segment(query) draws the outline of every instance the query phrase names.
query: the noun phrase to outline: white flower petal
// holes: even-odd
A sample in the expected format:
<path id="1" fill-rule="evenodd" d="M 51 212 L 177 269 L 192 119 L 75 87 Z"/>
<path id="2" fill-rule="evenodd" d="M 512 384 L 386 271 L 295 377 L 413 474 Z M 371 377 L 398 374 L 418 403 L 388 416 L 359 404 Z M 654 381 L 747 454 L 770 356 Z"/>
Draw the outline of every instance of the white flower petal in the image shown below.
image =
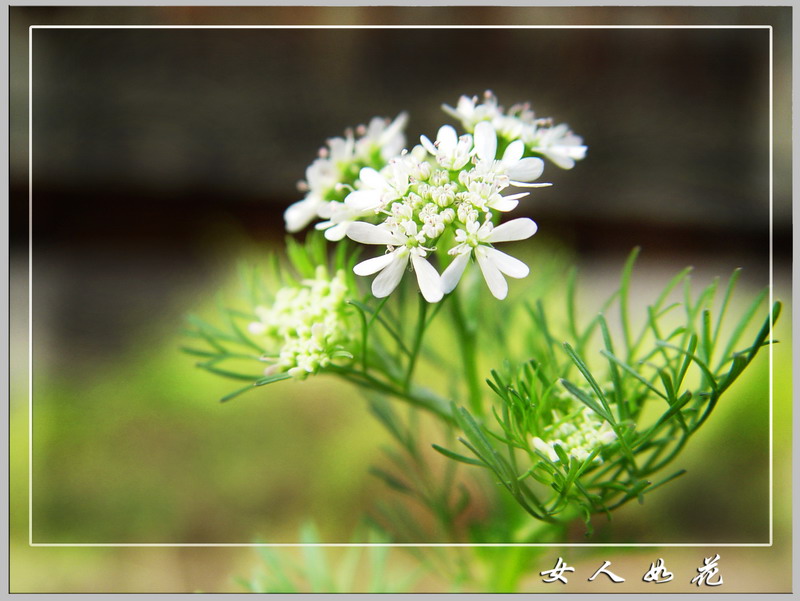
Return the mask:
<path id="1" fill-rule="evenodd" d="M 359 178 L 368 188 L 380 190 L 386 186 L 386 179 L 377 171 L 370 167 L 363 167 L 359 173 Z"/>
<path id="2" fill-rule="evenodd" d="M 510 180 L 510 184 L 517 187 L 536 188 L 544 187 L 548 187 L 552 185 L 552 183 L 530 183 L 519 181 Z"/>
<path id="3" fill-rule="evenodd" d="M 475 107 L 475 103 L 478 97 L 472 98 L 463 94 L 459 99 L 457 105 L 457 111 L 463 115 L 470 116 L 473 114 Z"/>
<path id="4" fill-rule="evenodd" d="M 505 253 L 494 248 L 485 248 L 487 257 L 500 271 L 506 275 L 517 279 L 526 277 L 529 273 L 529 268 L 525 263 Z"/>
<path id="5" fill-rule="evenodd" d="M 506 281 L 502 274 L 485 252 L 486 248 L 478 246 L 475 252 L 479 266 L 483 274 L 485 280 L 491 292 L 497 299 L 502 300 L 507 296 L 508 286 Z"/>
<path id="6" fill-rule="evenodd" d="M 363 261 L 355 265 L 353 269 L 354 273 L 360 276 L 366 276 L 371 275 L 385 268 L 394 258 L 394 254 L 385 254 L 380 256 Z"/>
<path id="7" fill-rule="evenodd" d="M 487 205 L 491 208 L 503 212 L 507 212 L 511 211 L 516 208 L 519 203 L 518 200 L 513 199 L 509 197 L 501 197 L 498 199 L 494 200 Z"/>
<path id="8" fill-rule="evenodd" d="M 575 161 L 571 158 L 552 151 L 545 152 L 545 154 L 555 165 L 563 169 L 572 169 L 575 165 Z"/>
<path id="9" fill-rule="evenodd" d="M 378 143 L 382 146 L 400 134 L 400 133 L 405 127 L 408 121 L 409 114 L 404 111 L 399 114 L 383 132 L 380 136 Z"/>
<path id="10" fill-rule="evenodd" d="M 527 239 L 535 234 L 538 228 L 535 222 L 528 218 L 518 218 L 496 226 L 485 239 L 486 242 L 494 243 L 501 242 L 514 241 Z"/>
<path id="11" fill-rule="evenodd" d="M 458 111 L 458 110 L 446 104 L 442 104 L 441 107 L 442 110 L 451 116 L 456 118 L 461 120 L 462 116 Z"/>
<path id="12" fill-rule="evenodd" d="M 411 259 L 416 275 L 419 287 L 422 294 L 426 301 L 433 303 L 440 301 L 443 296 L 442 284 L 441 277 L 433 266 L 424 258 L 416 254 L 412 254 Z"/>
<path id="13" fill-rule="evenodd" d="M 296 232 L 307 226 L 317 215 L 317 210 L 321 203 L 316 197 L 309 197 L 294 203 L 287 208 L 284 213 L 284 218 L 287 231 L 292 232 Z"/>
<path id="14" fill-rule="evenodd" d="M 400 239 L 385 228 L 375 225 L 362 222 L 353 222 L 347 230 L 347 236 L 353 240 L 365 244 L 375 244 L 398 245 L 404 243 Z"/>
<path id="15" fill-rule="evenodd" d="M 443 125 L 438 131 L 437 135 L 438 149 L 439 153 L 449 154 L 449 152 L 456 147 L 458 140 L 457 132 L 451 125 Z"/>
<path id="16" fill-rule="evenodd" d="M 575 161 L 585 158 L 587 146 L 581 145 L 581 138 L 576 136 L 577 140 L 576 145 L 555 145 L 542 151 L 551 161 L 559 167 L 565 169 L 570 169 L 575 166 Z"/>
<path id="17" fill-rule="evenodd" d="M 444 293 L 450 293 L 457 285 L 469 261 L 471 251 L 467 251 L 459 254 L 455 257 L 441 275 L 443 289 Z"/>
<path id="18" fill-rule="evenodd" d="M 474 144 L 476 153 L 480 159 L 490 161 L 495 159 L 497 144 L 497 138 L 495 130 L 492 124 L 488 121 L 481 121 L 475 126 L 474 133 Z"/>
<path id="19" fill-rule="evenodd" d="M 356 211 L 366 211 L 372 208 L 376 208 L 380 205 L 381 197 L 379 192 L 374 190 L 360 190 L 349 193 L 344 200 L 346 206 Z"/>
<path id="20" fill-rule="evenodd" d="M 522 192 L 501 197 L 501 199 L 492 202 L 488 205 L 489 207 L 502 212 L 509 212 L 518 206 L 518 200 L 531 194 L 528 192 Z"/>
<path id="21" fill-rule="evenodd" d="M 437 150 L 434 144 L 430 140 L 427 136 L 421 135 L 420 138 L 420 142 L 427 152 L 434 156 L 437 154 Z"/>
<path id="22" fill-rule="evenodd" d="M 588 147 L 584 145 L 578 145 L 576 146 L 570 146 L 568 153 L 570 157 L 576 160 L 581 160 L 585 158 Z M 578 140 L 583 141 L 579 137 Z"/>
<path id="23" fill-rule="evenodd" d="M 327 201 L 329 202 L 324 202 L 318 207 L 317 213 L 320 218 L 326 219 L 330 219 L 333 214 L 339 209 L 339 205 L 344 204 L 337 201 Z"/>
<path id="24" fill-rule="evenodd" d="M 340 223 L 327 228 L 325 231 L 324 235 L 327 240 L 335 242 L 343 239 L 347 233 L 348 229 L 352 224 L 352 222 L 343 222 L 345 223 Z M 332 221 L 327 223 L 333 223 Z"/>
<path id="25" fill-rule="evenodd" d="M 388 264 L 375 279 L 372 284 L 372 291 L 375 297 L 380 298 L 388 296 L 397 286 L 402 278 L 404 272 L 408 262 L 409 253 L 404 247 L 390 254 L 391 260 Z"/>
<path id="26" fill-rule="evenodd" d="M 514 164 L 520 161 L 523 157 L 525 146 L 523 140 L 516 140 L 507 146 L 502 158 L 502 162 L 506 164 Z"/>
<path id="27" fill-rule="evenodd" d="M 523 182 L 529 182 L 535 180 L 543 173 L 544 163 L 541 159 L 533 157 L 528 157 L 521 160 L 507 169 L 507 174 L 511 180 L 515 180 Z"/>

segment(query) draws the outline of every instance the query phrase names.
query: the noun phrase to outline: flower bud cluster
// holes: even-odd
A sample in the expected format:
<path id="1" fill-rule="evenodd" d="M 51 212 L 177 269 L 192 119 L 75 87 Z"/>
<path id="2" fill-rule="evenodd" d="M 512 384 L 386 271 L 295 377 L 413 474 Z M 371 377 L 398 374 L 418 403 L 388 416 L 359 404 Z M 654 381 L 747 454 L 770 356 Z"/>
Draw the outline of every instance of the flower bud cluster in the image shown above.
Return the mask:
<path id="1" fill-rule="evenodd" d="M 345 350 L 348 340 L 348 327 L 345 321 L 347 289 L 344 272 L 340 270 L 333 279 L 329 278 L 324 267 L 319 266 L 314 279 L 303 280 L 300 286 L 287 286 L 278 290 L 270 307 L 259 306 L 254 309 L 258 320 L 249 324 L 249 332 L 264 339 L 266 348 L 279 348 L 277 354 L 265 354 L 262 359 L 272 364 L 264 371 L 267 375 L 284 372 L 297 379 L 302 379 L 328 365 L 334 357 L 349 355 Z"/>
<path id="2" fill-rule="evenodd" d="M 559 395 L 562 400 L 559 408 L 552 411 L 553 422 L 544 428 L 542 434 L 543 438 L 538 436 L 533 438 L 534 448 L 546 456 L 553 462 L 559 462 L 559 457 L 555 450 L 556 445 L 560 446 L 566 454 L 580 462 L 584 461 L 597 449 L 613 443 L 616 439 L 616 434 L 610 424 L 602 419 L 594 412 L 574 399 L 565 395 Z M 593 463 L 602 463 L 602 458 L 599 453 L 593 458 Z M 592 396 L 596 396 L 592 390 L 587 389 L 585 393 Z"/>

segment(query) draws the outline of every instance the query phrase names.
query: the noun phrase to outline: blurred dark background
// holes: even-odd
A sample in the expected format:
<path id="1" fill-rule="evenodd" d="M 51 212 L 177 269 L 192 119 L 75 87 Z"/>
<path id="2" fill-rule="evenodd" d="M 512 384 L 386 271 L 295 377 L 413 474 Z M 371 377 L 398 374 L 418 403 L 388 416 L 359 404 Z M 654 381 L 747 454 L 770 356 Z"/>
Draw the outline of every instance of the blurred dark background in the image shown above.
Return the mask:
<path id="1" fill-rule="evenodd" d="M 494 90 L 505 105 L 531 99 L 537 114 L 569 123 L 589 144 L 589 158 L 572 174 L 549 168 L 545 177 L 557 186 L 539 193 L 528 209 L 549 230 L 569 231 L 580 249 L 607 248 L 610 239 L 622 248 L 640 242 L 642 228 L 654 235 L 655 250 L 704 240 L 739 249 L 743 242 L 763 243 L 768 224 L 769 124 L 769 33 L 766 29 L 502 30 L 306 30 L 178 30 L 40 29 L 33 33 L 35 244 L 90 244 L 110 239 L 119 244 L 146 240 L 185 245 L 223 213 L 255 237 L 280 233 L 282 209 L 299 196 L 294 186 L 324 140 L 375 115 L 390 116 L 409 109 L 411 143 L 420 132 L 432 135 L 447 116 L 437 108 L 443 102 L 455 104 L 459 95 Z M 23 207 L 15 203 L 14 236 L 24 240 L 27 229 Z M 788 188 L 777 188 L 776 217 L 786 216 Z M 27 187 L 25 170 L 14 170 L 14 192 Z M 787 222 L 776 222 L 779 241 L 788 234 Z"/>
<path id="2" fill-rule="evenodd" d="M 274 418 L 252 402 L 241 413 L 197 408 L 213 402 L 217 388 L 197 391 L 196 374 L 175 351 L 183 314 L 203 304 L 230 277 L 237 259 L 283 244 L 283 209 L 300 197 L 295 186 L 325 140 L 373 117 L 409 111 L 408 144 L 451 120 L 438 106 L 491 88 L 504 106 L 530 100 L 537 114 L 568 123 L 590 148 L 586 159 L 567 172 L 549 164 L 542 179 L 555 185 L 535 192 L 521 209 L 540 223 L 538 238 L 568 247 L 583 266 L 606 264 L 615 272 L 632 246 L 642 245 L 645 270 L 704 264 L 723 278 L 733 267 L 745 266 L 745 282 L 767 284 L 770 246 L 769 29 L 451 29 L 33 29 L 33 251 L 34 377 L 40 421 L 38 535 L 44 539 L 85 539 L 242 540 L 252 535 L 253 522 L 268 530 L 287 518 L 280 512 L 264 515 L 264 498 L 283 508 L 296 502 L 291 484 L 275 492 L 239 488 L 258 452 L 267 456 L 272 445 L 292 445 L 292 432 L 259 425 Z M 241 25 L 402 23 L 406 24 L 709 25 L 773 25 L 774 52 L 774 186 L 772 231 L 776 276 L 787 291 L 791 251 L 790 8 L 352 8 L 12 8 L 11 13 L 11 92 L 10 228 L 12 263 L 12 313 L 23 316 L 27 308 L 28 190 L 28 26 L 84 24 Z M 180 508 L 197 502 L 197 472 L 230 479 L 229 499 L 242 512 L 220 516 L 216 497 L 190 515 Z M 139 473 L 137 465 L 164 465 L 164 456 L 188 454 L 194 463 L 160 470 L 155 481 Z M 345 418 L 333 409 L 315 411 L 300 409 L 327 426 Z M 11 381 L 20 411 L 27 406 L 22 368 Z M 120 452 L 113 477 L 97 463 L 102 452 Z M 86 421 L 106 399 L 116 415 Z M 213 467 L 212 451 L 228 444 L 227 464 Z M 94 446 L 86 442 L 99 423 L 108 437 Z M 82 485 L 107 487 L 91 499 L 81 499 Z M 181 481 L 179 498 L 158 497 L 174 481 Z M 155 500 L 143 513 L 128 490 Z M 218 430 L 206 433 L 209 447 L 196 435 L 213 419 Z M 342 490 L 364 485 L 340 474 Z M 12 333 L 23 345 L 28 329 L 20 324 Z M 120 524 L 120 515 L 137 515 L 138 522 Z M 232 444 L 229 436 L 237 428 L 248 429 Z M 746 535 L 761 540 L 760 523 Z M 343 491 L 342 507 L 352 503 Z"/>

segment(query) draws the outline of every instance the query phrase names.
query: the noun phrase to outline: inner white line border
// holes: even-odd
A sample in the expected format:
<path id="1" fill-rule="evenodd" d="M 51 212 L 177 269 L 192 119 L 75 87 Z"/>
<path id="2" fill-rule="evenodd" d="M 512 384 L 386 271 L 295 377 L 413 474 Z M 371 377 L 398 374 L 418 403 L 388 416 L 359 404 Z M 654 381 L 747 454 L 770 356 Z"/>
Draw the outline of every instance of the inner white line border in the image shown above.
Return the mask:
<path id="1" fill-rule="evenodd" d="M 773 383 L 774 374 L 773 345 L 768 346 L 769 368 L 768 381 L 769 405 L 769 542 L 765 543 L 349 543 L 45 543 L 33 541 L 33 303 L 33 51 L 33 31 L 37 29 L 286 29 L 349 30 L 374 29 L 412 30 L 417 29 L 499 29 L 593 29 L 597 30 L 668 29 L 749 29 L 769 31 L 769 242 L 769 315 L 774 303 L 773 290 L 773 185 L 774 171 L 773 92 L 774 51 L 773 28 L 769 25 L 496 25 L 282 25 L 29 25 L 28 55 L 28 135 L 29 233 L 28 378 L 29 389 L 28 442 L 29 475 L 28 498 L 29 547 L 162 547 L 169 548 L 192 547 L 229 548 L 254 547 L 407 547 L 415 548 L 434 547 L 460 547 L 625 548 L 692 548 L 703 547 L 726 548 L 749 548 L 772 547 L 774 543 L 774 433 Z M 773 327 L 770 323 L 770 340 L 774 340 Z"/>

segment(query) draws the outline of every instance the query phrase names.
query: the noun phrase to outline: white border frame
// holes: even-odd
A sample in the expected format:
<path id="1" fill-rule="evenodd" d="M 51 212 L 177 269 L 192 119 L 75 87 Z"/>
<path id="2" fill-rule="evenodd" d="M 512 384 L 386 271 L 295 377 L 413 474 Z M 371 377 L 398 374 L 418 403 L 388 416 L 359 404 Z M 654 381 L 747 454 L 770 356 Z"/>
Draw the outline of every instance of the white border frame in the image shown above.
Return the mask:
<path id="1" fill-rule="evenodd" d="M 43 543 L 33 542 L 33 263 L 33 31 L 37 29 L 316 29 L 348 30 L 371 29 L 750 29 L 769 30 L 769 275 L 769 310 L 771 315 L 773 304 L 773 183 L 774 173 L 773 92 L 774 48 L 773 29 L 771 25 L 170 25 L 30 25 L 28 37 L 28 107 L 29 127 L 28 138 L 29 230 L 28 365 L 29 375 L 28 448 L 29 470 L 28 505 L 29 547 L 209 547 L 214 548 L 237 547 L 443 547 L 481 547 L 604 548 L 652 548 L 734 547 L 749 548 L 772 547 L 774 543 L 774 473 L 773 344 L 768 346 L 769 366 L 768 388 L 769 399 L 769 543 L 763 543 Z M 772 323 L 770 325 L 770 340 L 774 340 Z"/>

